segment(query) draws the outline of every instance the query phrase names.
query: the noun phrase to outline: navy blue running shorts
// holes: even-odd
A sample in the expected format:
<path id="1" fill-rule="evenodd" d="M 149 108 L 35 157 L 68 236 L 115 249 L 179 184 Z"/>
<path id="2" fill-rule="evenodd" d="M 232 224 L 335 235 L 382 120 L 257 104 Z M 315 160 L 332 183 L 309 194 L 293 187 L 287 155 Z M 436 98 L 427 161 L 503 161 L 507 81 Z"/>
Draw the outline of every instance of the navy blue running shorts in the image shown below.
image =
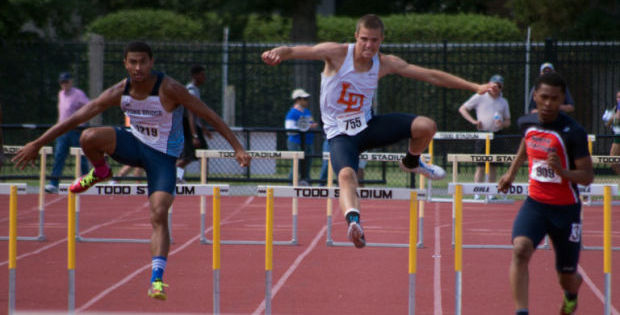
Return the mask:
<path id="1" fill-rule="evenodd" d="M 411 125 L 413 121 L 417 116 L 413 114 L 395 113 L 374 116 L 368 123 L 368 127 L 356 135 L 352 136 L 342 134 L 328 140 L 332 165 L 333 169 L 336 175 L 343 167 L 350 167 L 357 171 L 359 162 L 359 153 L 375 148 L 386 146 L 397 142 L 401 140 L 411 138 Z"/>
<path id="2" fill-rule="evenodd" d="M 156 191 L 164 191 L 174 195 L 176 184 L 176 162 L 177 158 L 154 149 L 144 144 L 123 128 L 115 127 L 116 135 L 116 147 L 114 153 L 110 156 L 118 162 L 132 166 L 142 167 L 146 172 L 149 196 Z"/>
<path id="3" fill-rule="evenodd" d="M 524 202 L 514 222 L 512 236 L 513 241 L 517 236 L 525 236 L 531 240 L 536 248 L 547 233 L 551 240 L 554 248 L 556 261 L 556 270 L 561 273 L 575 273 L 577 269 L 581 245 L 581 227 L 582 227 L 580 215 L 581 209 L 581 203 L 569 205 L 552 205 L 538 202 L 529 197 Z"/>

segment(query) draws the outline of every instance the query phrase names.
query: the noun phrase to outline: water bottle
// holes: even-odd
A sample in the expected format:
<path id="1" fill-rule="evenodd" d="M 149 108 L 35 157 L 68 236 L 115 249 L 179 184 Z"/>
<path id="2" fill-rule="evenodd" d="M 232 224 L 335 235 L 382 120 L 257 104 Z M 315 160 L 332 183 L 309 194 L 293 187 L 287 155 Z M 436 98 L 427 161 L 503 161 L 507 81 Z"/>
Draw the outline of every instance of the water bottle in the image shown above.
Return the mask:
<path id="1" fill-rule="evenodd" d="M 495 112 L 493 117 L 494 125 L 494 131 L 501 129 L 502 118 L 499 112 Z"/>

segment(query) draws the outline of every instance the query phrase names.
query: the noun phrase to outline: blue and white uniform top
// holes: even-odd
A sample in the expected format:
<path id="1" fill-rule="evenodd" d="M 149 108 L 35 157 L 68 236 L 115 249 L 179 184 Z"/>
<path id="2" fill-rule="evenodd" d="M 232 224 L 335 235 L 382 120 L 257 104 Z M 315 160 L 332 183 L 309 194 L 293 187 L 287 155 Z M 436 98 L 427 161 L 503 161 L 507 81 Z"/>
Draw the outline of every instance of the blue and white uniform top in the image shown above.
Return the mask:
<path id="1" fill-rule="evenodd" d="M 378 86 L 378 80 L 380 64 L 378 52 L 372 58 L 372 65 L 370 70 L 365 72 L 359 72 L 354 69 L 354 44 L 349 44 L 346 58 L 338 71 L 335 75 L 329 76 L 321 75 L 321 93 L 320 102 L 321 116 L 326 137 L 329 139 L 341 134 L 354 135 L 365 129 L 372 116 L 372 104 L 375 93 Z"/>
<path id="2" fill-rule="evenodd" d="M 156 150 L 171 156 L 178 157 L 183 149 L 184 141 L 182 119 L 184 106 L 178 106 L 173 112 L 167 112 L 162 105 L 159 95 L 159 90 L 164 74 L 160 72 L 154 72 L 157 76 L 157 80 L 149 96 L 141 100 L 135 99 L 129 95 L 130 87 L 130 79 L 128 76 L 121 100 L 121 109 L 130 119 L 130 126 L 132 134 L 140 141 L 146 145 Z"/>

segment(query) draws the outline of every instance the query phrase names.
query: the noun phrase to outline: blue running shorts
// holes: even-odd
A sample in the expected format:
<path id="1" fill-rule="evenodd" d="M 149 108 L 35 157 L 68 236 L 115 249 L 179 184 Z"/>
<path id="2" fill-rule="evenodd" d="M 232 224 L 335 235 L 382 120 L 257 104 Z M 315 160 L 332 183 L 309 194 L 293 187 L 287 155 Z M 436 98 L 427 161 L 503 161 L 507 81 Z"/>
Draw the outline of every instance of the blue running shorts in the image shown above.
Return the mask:
<path id="1" fill-rule="evenodd" d="M 118 162 L 132 166 L 142 167 L 146 172 L 149 196 L 156 191 L 164 191 L 174 195 L 176 184 L 176 163 L 177 157 L 172 156 L 156 150 L 146 145 L 137 139 L 129 132 L 123 128 L 115 127 L 116 135 L 116 147 L 114 153 L 110 156 Z"/>

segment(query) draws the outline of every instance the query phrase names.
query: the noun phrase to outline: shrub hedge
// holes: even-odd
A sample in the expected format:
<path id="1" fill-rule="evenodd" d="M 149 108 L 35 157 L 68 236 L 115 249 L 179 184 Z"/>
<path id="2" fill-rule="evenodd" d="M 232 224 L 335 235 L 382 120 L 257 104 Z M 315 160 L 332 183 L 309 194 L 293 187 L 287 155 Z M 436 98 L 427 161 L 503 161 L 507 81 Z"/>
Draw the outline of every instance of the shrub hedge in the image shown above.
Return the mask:
<path id="1" fill-rule="evenodd" d="M 385 25 L 385 42 L 405 43 L 414 42 L 435 42 L 443 40 L 454 42 L 493 42 L 521 40 L 522 36 L 516 24 L 506 19 L 475 14 L 459 14 L 455 15 L 439 14 L 398 14 L 382 17 Z M 206 12 L 200 21 L 166 10 L 124 10 L 99 18 L 88 25 L 87 30 L 113 40 L 126 40 L 139 38 L 154 40 L 184 40 L 221 41 L 224 20 L 214 13 Z M 229 38 L 233 41 L 244 40 L 250 42 L 285 42 L 290 41 L 289 35 L 292 23 L 290 18 L 277 15 L 265 16 L 250 14 L 241 38 Z M 317 16 L 318 41 L 352 41 L 357 18 L 334 16 L 325 17 Z"/>

